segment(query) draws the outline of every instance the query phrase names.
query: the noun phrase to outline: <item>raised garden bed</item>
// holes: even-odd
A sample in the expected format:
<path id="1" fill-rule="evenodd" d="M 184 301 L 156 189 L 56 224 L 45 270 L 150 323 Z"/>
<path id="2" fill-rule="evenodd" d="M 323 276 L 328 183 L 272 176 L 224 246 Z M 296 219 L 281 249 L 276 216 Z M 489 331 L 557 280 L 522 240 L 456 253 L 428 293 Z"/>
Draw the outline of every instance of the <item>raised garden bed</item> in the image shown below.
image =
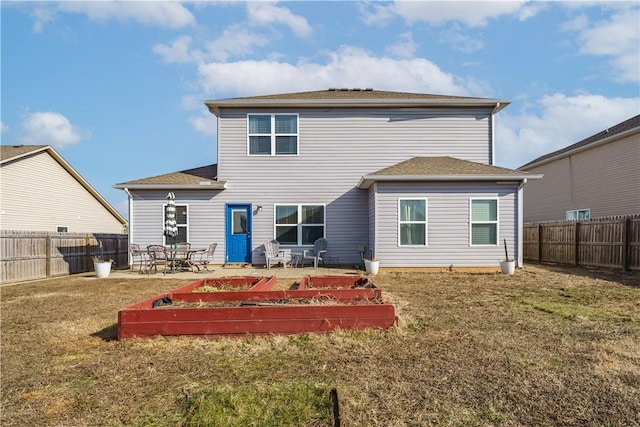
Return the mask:
<path id="1" fill-rule="evenodd" d="M 154 297 L 118 311 L 119 326 L 118 339 L 162 335 L 235 335 L 254 334 L 258 335 L 281 334 L 292 334 L 304 332 L 326 332 L 338 329 L 389 328 L 396 322 L 394 305 L 381 302 L 378 288 L 344 289 L 309 289 L 278 291 L 252 290 L 273 287 L 276 278 L 261 279 L 248 291 L 193 292 L 199 288 L 216 284 L 211 279 L 195 282 L 169 293 Z M 222 283 L 231 278 L 219 278 L 217 284 Z"/>

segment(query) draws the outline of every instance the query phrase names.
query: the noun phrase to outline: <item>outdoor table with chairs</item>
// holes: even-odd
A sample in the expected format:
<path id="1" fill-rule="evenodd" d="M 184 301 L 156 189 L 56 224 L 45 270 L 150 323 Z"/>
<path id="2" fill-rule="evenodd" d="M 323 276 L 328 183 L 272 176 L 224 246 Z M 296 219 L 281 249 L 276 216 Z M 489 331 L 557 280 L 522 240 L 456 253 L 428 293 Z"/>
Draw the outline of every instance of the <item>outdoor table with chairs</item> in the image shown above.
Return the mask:
<path id="1" fill-rule="evenodd" d="M 132 264 L 139 264 L 138 272 L 150 274 L 152 270 L 157 273 L 159 265 L 164 267 L 163 274 L 172 274 L 184 271 L 200 272 L 201 271 L 212 271 L 208 268 L 213 262 L 213 257 L 217 244 L 213 243 L 207 248 L 192 248 L 190 243 L 183 242 L 172 245 L 151 245 L 147 246 L 146 250 L 141 248 L 139 244 L 130 244 L 129 247 L 132 257 Z"/>

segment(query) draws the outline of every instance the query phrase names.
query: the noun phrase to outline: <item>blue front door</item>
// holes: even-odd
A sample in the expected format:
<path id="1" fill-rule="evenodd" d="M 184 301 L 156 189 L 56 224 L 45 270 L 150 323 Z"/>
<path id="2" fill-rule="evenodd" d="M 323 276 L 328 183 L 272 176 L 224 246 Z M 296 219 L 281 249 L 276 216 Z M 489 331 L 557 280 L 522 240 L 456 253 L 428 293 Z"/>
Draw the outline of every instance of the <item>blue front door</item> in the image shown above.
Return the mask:
<path id="1" fill-rule="evenodd" d="M 251 204 L 226 204 L 226 261 L 232 263 L 251 263 L 251 230 L 252 226 L 251 221 Z"/>

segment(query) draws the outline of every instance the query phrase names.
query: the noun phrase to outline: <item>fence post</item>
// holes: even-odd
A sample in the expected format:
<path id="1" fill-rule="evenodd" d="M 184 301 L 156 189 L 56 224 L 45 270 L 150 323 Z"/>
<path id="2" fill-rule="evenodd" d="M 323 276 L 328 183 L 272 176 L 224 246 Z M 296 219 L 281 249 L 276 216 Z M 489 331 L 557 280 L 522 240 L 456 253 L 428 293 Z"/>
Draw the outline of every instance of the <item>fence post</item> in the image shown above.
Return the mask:
<path id="1" fill-rule="evenodd" d="M 538 262 L 541 263 L 542 261 L 542 252 L 543 254 L 542 246 L 543 228 L 542 224 L 538 224 Z"/>
<path id="2" fill-rule="evenodd" d="M 83 271 L 92 271 L 90 270 L 91 262 L 91 236 L 92 235 L 88 234 L 85 237 L 85 246 L 84 267 Z"/>
<path id="3" fill-rule="evenodd" d="M 579 229 L 580 223 L 576 220 L 574 227 L 574 265 L 577 266 L 579 262 Z"/>
<path id="4" fill-rule="evenodd" d="M 51 277 L 52 266 L 51 265 L 52 261 L 51 250 L 52 239 L 50 234 L 46 234 L 46 251 L 45 274 L 47 278 Z"/>
<path id="5" fill-rule="evenodd" d="M 631 226 L 631 218 L 627 217 L 623 223 L 622 240 L 623 238 L 622 247 L 622 265 L 623 271 L 629 271 L 629 245 L 631 240 L 630 236 Z"/>

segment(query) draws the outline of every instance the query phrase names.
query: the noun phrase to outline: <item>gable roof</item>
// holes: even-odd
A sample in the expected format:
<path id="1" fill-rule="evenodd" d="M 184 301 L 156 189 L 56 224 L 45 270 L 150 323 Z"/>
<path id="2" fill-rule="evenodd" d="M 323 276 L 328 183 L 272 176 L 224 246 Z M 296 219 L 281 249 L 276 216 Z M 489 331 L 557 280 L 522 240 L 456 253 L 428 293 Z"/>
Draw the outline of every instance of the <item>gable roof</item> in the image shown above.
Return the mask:
<path id="1" fill-rule="evenodd" d="M 542 174 L 532 174 L 500 167 L 487 165 L 451 157 L 415 157 L 364 176 L 359 181 L 358 188 L 365 189 L 370 188 L 374 182 L 409 181 L 419 182 L 430 181 L 519 181 L 526 179 L 536 179 L 541 178 Z"/>
<path id="2" fill-rule="evenodd" d="M 612 127 L 595 134 L 569 146 L 541 156 L 518 168 L 518 169 L 525 170 L 535 166 L 539 166 L 545 163 L 564 157 L 569 156 L 578 152 L 603 144 L 610 142 L 615 139 L 621 138 L 633 133 L 640 131 L 640 115 L 636 115 Z"/>
<path id="3" fill-rule="evenodd" d="M 217 164 L 213 164 L 196 168 L 175 172 L 125 182 L 114 185 L 114 188 L 121 189 L 223 189 L 227 186 L 225 181 L 217 181 Z"/>
<path id="4" fill-rule="evenodd" d="M 101 196 L 99 192 L 94 188 L 68 163 L 49 145 L 0 145 L 0 165 L 6 164 L 19 161 L 24 158 L 30 157 L 40 153 L 46 152 L 52 157 L 101 204 L 123 225 L 127 225 L 127 220 Z"/>
<path id="5" fill-rule="evenodd" d="M 494 113 L 499 111 L 511 102 L 507 100 L 427 94 L 373 90 L 369 88 L 363 89 L 331 88 L 327 90 L 244 97 L 215 100 L 206 100 L 205 104 L 213 114 L 219 115 L 221 108 L 258 108 L 263 107 L 274 108 L 278 107 L 285 108 L 320 107 L 328 108 L 345 107 L 361 108 L 366 107 L 487 107 L 492 108 Z"/>

